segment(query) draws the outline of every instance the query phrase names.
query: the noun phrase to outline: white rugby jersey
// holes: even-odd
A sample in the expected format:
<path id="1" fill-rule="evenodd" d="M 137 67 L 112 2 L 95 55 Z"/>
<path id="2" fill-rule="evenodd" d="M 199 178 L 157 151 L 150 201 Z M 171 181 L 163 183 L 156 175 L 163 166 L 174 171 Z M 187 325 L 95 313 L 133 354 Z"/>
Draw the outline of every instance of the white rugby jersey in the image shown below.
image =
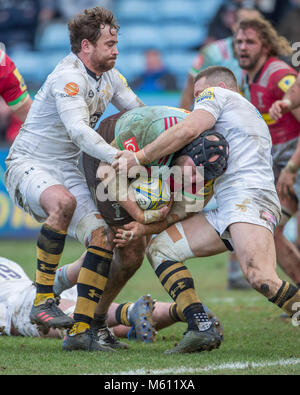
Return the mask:
<path id="1" fill-rule="evenodd" d="M 200 109 L 210 112 L 216 120 L 214 130 L 225 137 L 229 145 L 229 151 L 228 166 L 226 172 L 215 181 L 214 188 L 214 192 L 217 193 L 229 187 L 257 188 L 275 191 L 274 178 L 272 167 L 272 160 L 271 153 L 272 143 L 268 127 L 258 111 L 253 105 L 239 94 L 230 90 L 219 87 L 211 87 L 203 91 L 195 100 L 194 110 Z"/>
<path id="2" fill-rule="evenodd" d="M 143 104 L 128 86 L 125 78 L 115 69 L 103 73 L 100 78 L 86 68 L 83 63 L 75 54 L 71 53 L 61 61 L 47 79 L 36 95 L 26 120 L 12 146 L 7 161 L 8 168 L 11 161 L 22 160 L 27 158 L 44 162 L 55 162 L 56 167 L 62 161 L 72 162 L 77 165 L 81 150 L 98 159 L 111 163 L 117 151 L 103 140 L 96 132 L 92 130 L 110 102 L 120 110 L 128 110 Z"/>
<path id="3" fill-rule="evenodd" d="M 33 283 L 26 274 L 20 265 L 4 257 L 0 257 L 0 326 L 4 327 L 4 332 L 6 335 L 10 335 L 12 325 L 22 336 L 40 336 L 36 325 L 31 324 L 29 316 L 36 293 L 36 288 Z M 76 302 L 77 298 L 77 290 L 75 285 L 74 287 L 62 292 L 61 297 Z"/>

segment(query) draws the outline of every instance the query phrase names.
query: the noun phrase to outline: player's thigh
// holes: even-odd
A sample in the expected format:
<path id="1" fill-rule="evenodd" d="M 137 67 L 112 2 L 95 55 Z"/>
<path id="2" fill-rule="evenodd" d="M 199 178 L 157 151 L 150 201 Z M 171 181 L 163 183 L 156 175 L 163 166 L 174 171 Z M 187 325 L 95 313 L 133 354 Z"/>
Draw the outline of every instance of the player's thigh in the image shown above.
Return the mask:
<path id="1" fill-rule="evenodd" d="M 191 249 L 195 256 L 200 257 L 210 256 L 227 251 L 227 249 L 214 227 L 206 220 L 205 214 L 201 213 L 202 214 L 197 214 L 183 221 L 182 222 L 182 227 L 184 231 L 187 240 Z"/>
<path id="2" fill-rule="evenodd" d="M 47 213 L 48 209 L 47 205 L 42 206 L 41 201 L 42 194 L 45 196 L 46 191 L 55 186 L 59 186 L 65 190 L 62 184 L 64 180 L 62 173 L 53 169 L 48 171 L 44 168 L 33 165 L 29 167 L 28 164 L 28 169 L 24 171 L 24 176 L 16 189 L 15 198 L 17 204 L 39 221 L 41 221 L 47 218 L 49 214 Z M 53 203 L 53 197 L 48 201 Z M 54 194 L 54 198 L 58 195 Z"/>

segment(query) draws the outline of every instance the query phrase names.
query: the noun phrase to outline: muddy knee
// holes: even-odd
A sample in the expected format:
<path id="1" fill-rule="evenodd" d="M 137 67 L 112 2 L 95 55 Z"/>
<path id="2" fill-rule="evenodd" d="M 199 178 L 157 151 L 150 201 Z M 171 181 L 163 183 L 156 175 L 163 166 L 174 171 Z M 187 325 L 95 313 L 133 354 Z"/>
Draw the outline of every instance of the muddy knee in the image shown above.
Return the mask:
<path id="1" fill-rule="evenodd" d="M 87 247 L 89 245 L 93 245 L 101 247 L 107 249 L 111 250 L 110 245 L 108 238 L 108 226 L 105 222 L 100 215 L 95 213 L 96 214 L 91 214 L 83 218 L 79 223 L 76 230 L 76 234 L 77 238 L 81 243 Z"/>

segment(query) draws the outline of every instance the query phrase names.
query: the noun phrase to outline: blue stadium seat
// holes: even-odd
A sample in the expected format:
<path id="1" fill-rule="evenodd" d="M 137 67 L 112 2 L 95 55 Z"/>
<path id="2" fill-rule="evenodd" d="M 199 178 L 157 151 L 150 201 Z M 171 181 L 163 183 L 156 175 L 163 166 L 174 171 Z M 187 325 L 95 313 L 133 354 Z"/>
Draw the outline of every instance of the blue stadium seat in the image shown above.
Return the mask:
<path id="1" fill-rule="evenodd" d="M 161 31 L 161 37 L 164 41 L 165 46 L 167 46 L 172 49 L 186 49 L 190 48 L 199 47 L 205 39 L 207 34 L 207 28 L 203 27 L 198 24 L 188 24 L 170 23 L 162 26 Z"/>
<path id="2" fill-rule="evenodd" d="M 47 75 L 46 67 L 47 63 L 44 56 L 38 52 L 26 51 L 16 51 L 9 54 L 17 66 L 25 81 L 28 85 L 32 84 L 39 85 L 43 82 Z"/>
<path id="3" fill-rule="evenodd" d="M 120 51 L 129 50 L 133 49 L 136 50 L 145 50 L 148 48 L 154 48 L 161 49 L 163 46 L 163 42 L 160 29 L 155 26 L 157 25 L 149 24 L 136 24 L 134 25 L 128 25 L 121 28 L 118 37 L 118 47 Z"/>
<path id="4" fill-rule="evenodd" d="M 182 22 L 186 21 L 188 23 L 189 21 L 194 22 L 198 22 L 198 15 L 200 12 L 197 1 L 193 0 L 163 0 L 159 6 L 159 15 L 163 24 L 166 21 L 177 21 Z"/>
<path id="5" fill-rule="evenodd" d="M 21 51 L 16 51 L 10 54 L 13 60 L 18 66 L 20 72 L 28 85 L 39 86 L 43 84 L 47 77 L 54 69 L 61 59 L 63 59 L 68 53 L 68 51 L 45 52 Z"/>
<path id="6" fill-rule="evenodd" d="M 126 51 L 120 53 L 117 59 L 116 66 L 116 67 L 124 76 L 127 80 L 129 82 L 142 73 L 145 69 L 145 60 L 144 53 L 140 51 L 132 52 L 127 53 Z"/>
<path id="7" fill-rule="evenodd" d="M 59 50 L 63 50 L 70 49 L 69 35 L 67 25 L 64 23 L 59 23 L 55 22 L 48 25 L 41 33 L 37 35 L 36 44 L 36 49 L 42 51 L 46 50 L 48 51 Z"/>
<path id="8" fill-rule="evenodd" d="M 184 87 L 188 73 L 193 63 L 195 58 L 198 53 L 197 51 L 172 51 L 170 52 L 166 52 L 163 57 L 164 63 L 170 72 L 172 72 L 177 77 L 179 88 L 181 89 Z"/>
<path id="9" fill-rule="evenodd" d="M 115 10 L 115 14 L 122 27 L 124 23 L 132 22 L 136 23 L 147 22 L 155 22 L 157 19 L 157 9 L 158 1 L 154 0 L 120 0 L 116 5 Z"/>
<path id="10" fill-rule="evenodd" d="M 200 0 L 196 0 L 197 4 L 198 13 L 197 14 L 199 23 L 205 26 L 207 26 L 210 22 L 217 12 L 219 8 L 224 2 L 224 0 L 212 0 L 206 1 Z"/>

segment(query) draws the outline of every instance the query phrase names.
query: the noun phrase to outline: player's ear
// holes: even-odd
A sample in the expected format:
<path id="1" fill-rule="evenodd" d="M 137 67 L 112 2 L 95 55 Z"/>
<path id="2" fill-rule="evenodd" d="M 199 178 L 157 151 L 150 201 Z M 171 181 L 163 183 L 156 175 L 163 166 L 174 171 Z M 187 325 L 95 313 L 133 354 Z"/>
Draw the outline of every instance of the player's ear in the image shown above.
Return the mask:
<path id="1" fill-rule="evenodd" d="M 222 81 L 218 83 L 218 86 L 225 89 L 227 88 L 227 86 L 225 82 Z"/>
<path id="2" fill-rule="evenodd" d="M 88 39 L 83 39 L 81 43 L 81 51 L 83 51 L 85 53 L 89 53 L 91 49 L 92 44 L 90 42 Z"/>

